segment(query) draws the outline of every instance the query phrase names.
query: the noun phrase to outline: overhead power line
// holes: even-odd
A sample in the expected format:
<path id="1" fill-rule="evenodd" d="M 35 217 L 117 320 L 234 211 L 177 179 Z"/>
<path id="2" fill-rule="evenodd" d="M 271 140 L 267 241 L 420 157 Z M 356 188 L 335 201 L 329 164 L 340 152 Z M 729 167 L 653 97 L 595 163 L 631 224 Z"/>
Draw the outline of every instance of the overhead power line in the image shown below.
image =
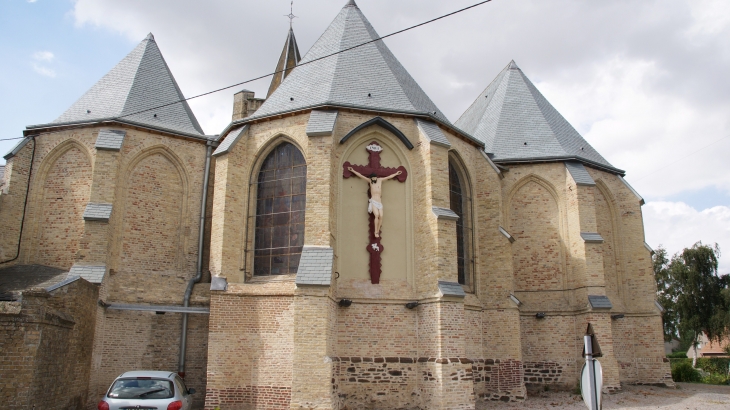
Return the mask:
<path id="1" fill-rule="evenodd" d="M 730 136 L 726 136 L 715 141 L 707 145 L 688 154 L 677 160 L 667 164 L 666 165 L 651 172 L 633 181 L 637 182 L 664 169 L 681 161 L 685 160 L 689 157 L 711 146 L 730 137 Z"/>
<path id="2" fill-rule="evenodd" d="M 449 13 L 427 21 L 408 27 L 377 38 L 321 57 L 302 63 L 297 64 L 296 68 L 338 55 L 339 54 L 359 48 L 364 46 L 405 32 L 437 21 L 463 12 L 474 8 L 492 1 L 493 0 L 485 0 L 472 5 Z M 118 118 L 135 115 L 146 112 L 162 108 L 179 103 L 202 97 L 259 80 L 281 73 L 289 69 L 285 68 L 280 70 L 231 85 L 186 98 L 173 102 L 147 109 L 142 110 L 117 117 Z"/>
<path id="3" fill-rule="evenodd" d="M 308 61 L 297 65 L 297 67 L 309 64 L 370 44 L 396 35 L 437 21 L 474 8 L 492 1 L 493 0 L 486 0 L 455 11 L 424 22 L 402 29 L 361 44 Z M 287 68 L 274 72 L 214 90 L 165 104 L 142 110 L 122 115 L 115 118 L 121 118 L 135 115 L 155 110 L 212 94 L 249 83 L 281 73 Z M 0 139 L 0 141 L 5 141 L 21 139 L 26 137 L 19 137 L 15 138 Z"/>

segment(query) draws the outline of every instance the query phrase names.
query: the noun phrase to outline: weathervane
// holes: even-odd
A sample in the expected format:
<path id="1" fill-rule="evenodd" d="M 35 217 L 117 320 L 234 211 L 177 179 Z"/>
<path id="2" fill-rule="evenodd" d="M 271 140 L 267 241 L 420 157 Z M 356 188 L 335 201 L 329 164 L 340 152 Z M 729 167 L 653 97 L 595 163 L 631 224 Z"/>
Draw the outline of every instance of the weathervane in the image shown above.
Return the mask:
<path id="1" fill-rule="evenodd" d="M 290 28 L 292 28 L 293 20 L 295 18 L 297 18 L 297 16 L 293 15 L 293 1 L 291 1 L 290 10 L 290 14 L 284 16 L 287 17 L 290 19 Z"/>

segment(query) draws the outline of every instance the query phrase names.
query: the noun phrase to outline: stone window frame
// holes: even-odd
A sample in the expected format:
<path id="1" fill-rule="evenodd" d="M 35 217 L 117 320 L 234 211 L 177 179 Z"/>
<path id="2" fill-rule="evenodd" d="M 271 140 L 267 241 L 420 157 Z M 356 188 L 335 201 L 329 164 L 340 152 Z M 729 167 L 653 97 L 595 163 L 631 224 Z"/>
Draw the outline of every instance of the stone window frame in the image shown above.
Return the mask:
<path id="1" fill-rule="evenodd" d="M 298 265 L 292 268 L 288 263 L 288 272 L 272 274 L 270 270 L 266 275 L 256 274 L 257 265 L 256 261 L 257 257 L 263 257 L 266 255 L 258 255 L 256 250 L 263 251 L 257 248 L 257 229 L 261 220 L 258 207 L 261 193 L 261 183 L 278 181 L 279 180 L 265 181 L 260 180 L 263 176 L 263 168 L 269 158 L 285 145 L 289 145 L 300 154 L 303 161 L 303 169 L 304 187 L 301 194 L 305 196 L 304 203 L 300 211 L 301 219 L 301 238 L 298 242 L 304 243 L 305 226 L 306 196 L 307 160 L 301 147 L 295 142 L 288 138 L 276 138 L 263 150 L 257 156 L 257 160 L 252 170 L 249 182 L 249 208 L 247 225 L 250 232 L 245 235 L 249 238 L 249 245 L 244 250 L 245 258 L 250 259 L 249 263 L 243 262 L 248 273 L 243 280 L 247 282 L 254 281 L 289 280 L 294 278 Z M 290 252 L 284 256 L 295 255 Z M 274 212 L 266 215 L 274 216 Z M 295 177 L 288 177 L 289 181 Z M 291 203 L 287 209 L 291 210 Z M 291 227 L 290 222 L 285 225 Z M 264 248 L 272 251 L 273 248 Z M 296 255 L 301 255 L 301 251 Z M 285 196 L 294 196 L 290 194 Z"/>
<path id="2" fill-rule="evenodd" d="M 464 200 L 462 205 L 464 209 L 460 211 L 451 209 L 460 216 L 459 220 L 456 221 L 457 229 L 461 227 L 464 231 L 462 235 L 463 243 L 461 249 L 467 254 L 461 257 L 457 254 L 457 265 L 459 257 L 465 259 L 464 270 L 464 280 L 458 279 L 459 283 L 463 286 L 465 292 L 471 293 L 475 293 L 476 288 L 475 284 L 476 278 L 476 264 L 474 218 L 473 190 L 470 178 L 463 161 L 455 151 L 451 150 L 448 156 L 449 188 L 449 207 L 451 208 L 451 175 L 452 167 L 459 179 L 459 183 L 461 190 L 461 195 Z M 457 252 L 459 252 L 458 247 L 459 240 L 457 235 Z"/>

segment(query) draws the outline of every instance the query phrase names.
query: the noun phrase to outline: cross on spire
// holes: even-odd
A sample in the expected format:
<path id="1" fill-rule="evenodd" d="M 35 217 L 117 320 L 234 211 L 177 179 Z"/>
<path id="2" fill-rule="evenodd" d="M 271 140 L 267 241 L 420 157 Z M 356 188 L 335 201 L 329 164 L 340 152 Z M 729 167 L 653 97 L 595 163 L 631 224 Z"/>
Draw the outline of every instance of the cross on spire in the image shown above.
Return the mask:
<path id="1" fill-rule="evenodd" d="M 287 15 L 284 16 L 287 17 L 290 19 L 290 28 L 292 28 L 294 18 L 297 18 L 297 16 L 293 15 L 293 0 L 292 0 L 290 6 L 290 13 Z"/>

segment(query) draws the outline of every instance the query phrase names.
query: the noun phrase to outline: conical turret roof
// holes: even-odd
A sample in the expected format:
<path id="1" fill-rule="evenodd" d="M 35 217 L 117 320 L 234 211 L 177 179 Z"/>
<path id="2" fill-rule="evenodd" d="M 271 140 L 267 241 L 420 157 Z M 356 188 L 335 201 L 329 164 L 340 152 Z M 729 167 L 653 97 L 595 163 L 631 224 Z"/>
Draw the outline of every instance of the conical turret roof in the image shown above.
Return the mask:
<path id="1" fill-rule="evenodd" d="M 623 174 L 622 170 L 616 169 L 591 146 L 545 98 L 512 60 L 498 75 L 456 122 L 456 126 L 485 143 L 485 151 L 492 154 L 494 162 L 558 161 L 576 160 L 615 172 Z"/>
<path id="2" fill-rule="evenodd" d="M 293 30 L 290 26 L 285 44 L 275 70 L 275 74 L 272 79 L 267 95 L 267 99 L 276 90 L 283 81 L 291 72 L 301 59 L 300 53 Z"/>
<path id="3" fill-rule="evenodd" d="M 27 127 L 33 128 L 110 120 L 116 120 L 184 134 L 199 136 L 203 135 L 203 131 L 186 101 L 179 102 L 184 98 L 155 41 L 154 36 L 150 33 L 140 44 L 103 77 L 64 113 L 52 123 Z M 166 104 L 172 104 L 165 107 L 139 113 L 138 112 L 161 106 Z"/>
<path id="4" fill-rule="evenodd" d="M 354 1 L 350 0 L 297 66 L 251 118 L 257 118 L 324 105 L 358 108 L 389 112 L 407 113 L 432 116 L 447 124 L 451 124 L 381 40 L 316 61 L 321 58 L 373 40 L 379 36 Z"/>

